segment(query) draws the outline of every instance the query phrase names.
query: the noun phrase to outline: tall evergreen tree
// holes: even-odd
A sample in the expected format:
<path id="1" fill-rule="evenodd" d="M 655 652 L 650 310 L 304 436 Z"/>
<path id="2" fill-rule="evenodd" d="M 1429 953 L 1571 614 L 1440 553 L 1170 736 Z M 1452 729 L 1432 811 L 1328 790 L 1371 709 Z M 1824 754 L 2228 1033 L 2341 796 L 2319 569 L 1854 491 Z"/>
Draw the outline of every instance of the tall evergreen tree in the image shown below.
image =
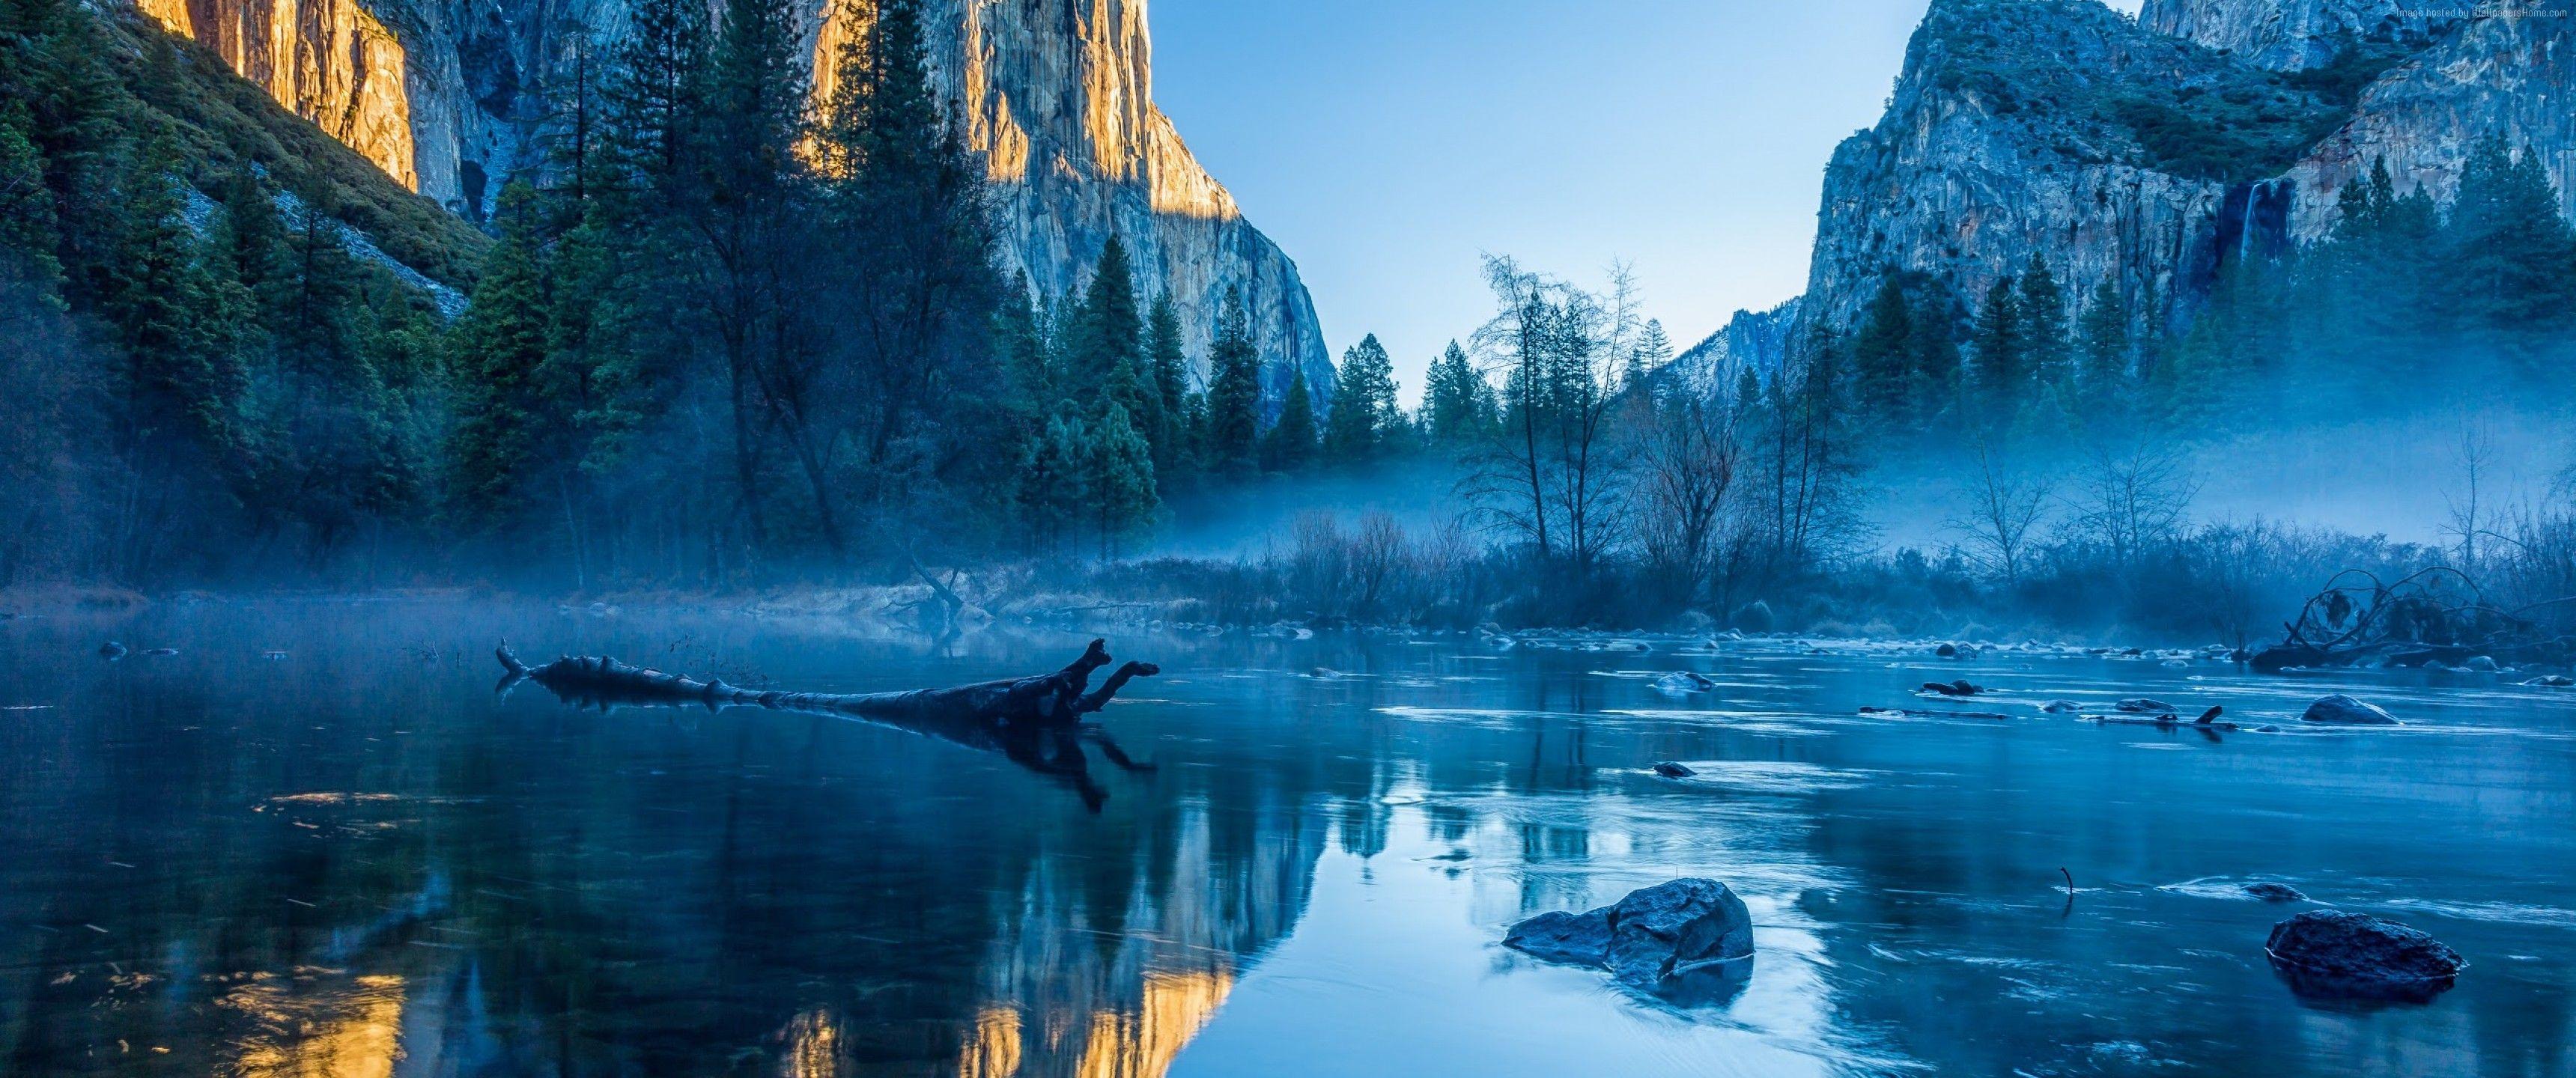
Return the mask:
<path id="1" fill-rule="evenodd" d="M 1978 314 L 1973 344 L 1978 383 L 1989 421 L 2006 422 L 2026 399 L 2031 381 L 2027 330 L 2021 301 L 2013 278 L 2008 274 L 1998 279 L 1988 292 Z"/>
<path id="2" fill-rule="evenodd" d="M 542 262 L 535 234 L 534 193 L 522 184 L 505 189 L 499 217 L 503 233 L 489 255 L 466 314 L 452 328 L 450 345 L 463 388 L 457 423 L 448 452 L 454 517 L 469 531 L 492 531 L 509 518 L 531 484 L 545 414 L 535 391 L 536 374 L 547 358 L 550 323 Z"/>
<path id="3" fill-rule="evenodd" d="M 1115 557 L 1119 540 L 1151 522 L 1160 505 L 1150 447 L 1123 407 L 1113 403 L 1105 414 L 1092 443 L 1087 485 L 1092 517 L 1097 525 L 1102 560 Z"/>
<path id="4" fill-rule="evenodd" d="M 2131 313 L 2116 280 L 2107 276 L 2096 288 L 2079 323 L 2083 367 L 2079 400 L 2088 416 L 2098 417 L 2117 408 L 2126 396 L 2131 370 Z"/>
<path id="5" fill-rule="evenodd" d="M 1170 294 L 1158 294 L 1147 317 L 1144 346 L 1151 388 L 1157 399 L 1159 425 L 1147 433 L 1154 446 L 1158 478 L 1168 484 L 1189 468 L 1196 436 L 1189 419 L 1189 374 L 1181 321 Z"/>
<path id="6" fill-rule="evenodd" d="M 1268 471 L 1285 473 L 1302 471 L 1313 463 L 1318 449 L 1317 426 L 1312 405 L 1312 396 L 1303 372 L 1291 370 L 1279 420 L 1262 438 L 1263 465 Z"/>
<path id="7" fill-rule="evenodd" d="M 1161 394 L 1153 379 L 1145 349 L 1145 321 L 1137 303 L 1132 263 L 1124 243 L 1114 233 L 1105 243 L 1100 261 L 1076 315 L 1072 354 L 1068 358 L 1068 378 L 1078 400 L 1104 418 L 1109 407 L 1123 408 L 1148 440 L 1162 434 L 1163 410 Z"/>
<path id="8" fill-rule="evenodd" d="M 1495 425 L 1493 393 L 1490 384 L 1475 370 L 1462 346 L 1453 340 L 1427 374 L 1423 404 L 1425 436 L 1434 447 L 1453 451 L 1475 445 L 1491 435 Z"/>
<path id="9" fill-rule="evenodd" d="M 1260 404 L 1260 359 L 1250 332 L 1248 316 L 1239 293 L 1230 291 L 1221 311 L 1209 352 L 1210 380 L 1206 403 L 1207 417 L 1206 455 L 1210 467 L 1238 476 L 1248 474 L 1258 463 Z"/>
<path id="10" fill-rule="evenodd" d="M 2033 392 L 2050 391 L 2070 395 L 2074 382 L 2074 346 L 2067 313 L 2068 303 L 2063 289 L 2045 262 L 2035 253 L 2020 280 L 2020 304 L 2025 342 L 2025 365 L 2034 384 Z"/>
<path id="11" fill-rule="evenodd" d="M 1863 315 L 1861 326 L 1851 345 L 1858 401 L 1865 414 L 1875 419 L 1903 421 L 1912 417 L 1917 388 L 1913 370 L 1911 346 L 1914 333 L 1912 303 L 1898 277 L 1892 273 L 1884 277 Z"/>
<path id="12" fill-rule="evenodd" d="M 1337 392 L 1324 429 L 1323 450 L 1325 458 L 1337 464 L 1347 465 L 1371 462 L 1388 452 L 1402 422 L 1389 354 L 1373 334 L 1345 352 L 1337 381 Z"/>

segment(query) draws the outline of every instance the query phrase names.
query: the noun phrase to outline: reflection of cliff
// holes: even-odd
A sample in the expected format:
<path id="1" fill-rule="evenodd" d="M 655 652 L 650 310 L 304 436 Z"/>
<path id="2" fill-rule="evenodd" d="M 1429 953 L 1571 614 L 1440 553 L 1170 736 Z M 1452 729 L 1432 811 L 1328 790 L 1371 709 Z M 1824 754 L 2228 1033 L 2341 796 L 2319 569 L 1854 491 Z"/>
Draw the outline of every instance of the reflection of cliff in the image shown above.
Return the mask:
<path id="1" fill-rule="evenodd" d="M 392 32 L 354 0 L 140 0 L 140 8 L 169 30 L 207 45 L 237 72 L 266 88 L 277 101 L 365 156 L 406 188 L 420 189 L 406 81 L 407 54 Z"/>
<path id="2" fill-rule="evenodd" d="M 1044 863 L 996 913 L 1005 927 L 984 967 L 989 999 L 959 1055 L 963 1078 L 1156 1078 L 1226 1000 L 1246 958 L 1285 936 L 1304 909 L 1325 830 L 1283 807 L 1264 812 L 1249 845 L 1214 832 L 1206 809 L 1190 809 L 1171 821 L 1172 842 L 1162 866 L 1139 862 L 1137 884 L 1119 909 L 1096 908 L 1109 894 L 1056 862 Z"/>

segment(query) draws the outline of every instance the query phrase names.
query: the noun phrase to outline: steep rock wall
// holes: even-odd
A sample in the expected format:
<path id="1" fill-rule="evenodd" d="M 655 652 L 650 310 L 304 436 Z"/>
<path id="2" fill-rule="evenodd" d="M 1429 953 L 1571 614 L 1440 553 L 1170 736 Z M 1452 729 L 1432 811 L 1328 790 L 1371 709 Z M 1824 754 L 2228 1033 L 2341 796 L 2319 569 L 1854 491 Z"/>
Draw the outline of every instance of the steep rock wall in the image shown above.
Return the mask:
<path id="1" fill-rule="evenodd" d="M 2463 20 L 2441 9 L 2473 8 L 2473 3 L 2428 3 L 2400 0 L 2147 0 L 2139 15 L 2140 24 L 2151 31 L 2227 52 L 2258 66 L 2279 71 L 2309 70 L 2332 63 L 2345 42 L 2359 37 L 2427 43 Z"/>
<path id="2" fill-rule="evenodd" d="M 973 150 L 985 157 L 1001 198 L 1005 271 L 1023 273 L 1042 296 L 1071 295 L 1085 284 L 1113 231 L 1132 248 L 1148 295 L 1168 291 L 1176 301 L 1194 357 L 1203 352 L 1226 294 L 1239 289 L 1248 304 L 1274 407 L 1292 370 L 1303 370 L 1320 397 L 1329 397 L 1334 374 L 1310 297 L 1292 260 L 1246 220 L 1230 194 L 1198 163 L 1153 98 L 1146 0 L 934 0 L 932 72 Z M 548 110 L 546 87 L 568 82 L 586 38 L 597 55 L 624 28 L 622 0 L 136 0 L 166 26 L 214 46 L 232 65 L 422 194 L 472 221 L 484 217 L 506 178 L 537 163 L 535 129 Z M 810 0 L 807 22 L 821 56 L 854 27 L 838 26 L 831 0 Z"/>
<path id="3" fill-rule="evenodd" d="M 239 74 L 265 87 L 280 104 L 311 121 L 382 168 L 391 178 L 416 191 L 420 189 L 407 84 L 407 51 L 388 28 L 354 0 L 141 0 L 140 9 L 166 28 L 207 45 Z"/>
<path id="4" fill-rule="evenodd" d="M 2223 261 L 2278 253 L 2332 232 L 2340 189 L 2384 157 L 2403 191 L 2422 187 L 2447 203 L 2475 140 L 2496 132 L 2539 154 L 2558 184 L 2566 212 L 2576 217 L 2576 19 L 2487 14 L 2467 18 L 2387 0 L 2150 0 L 2136 23 L 2096 5 L 2045 0 L 1934 0 L 1883 121 L 1843 143 L 1828 170 L 1801 327 L 1852 328 L 1880 278 L 1892 268 L 1932 274 L 1968 301 L 2039 256 L 2065 284 L 2071 308 L 2107 279 L 2140 311 L 2174 329 L 2189 318 Z M 2330 63 L 2354 40 L 2377 51 L 2376 75 L 2352 98 L 2341 98 L 2294 73 Z"/>

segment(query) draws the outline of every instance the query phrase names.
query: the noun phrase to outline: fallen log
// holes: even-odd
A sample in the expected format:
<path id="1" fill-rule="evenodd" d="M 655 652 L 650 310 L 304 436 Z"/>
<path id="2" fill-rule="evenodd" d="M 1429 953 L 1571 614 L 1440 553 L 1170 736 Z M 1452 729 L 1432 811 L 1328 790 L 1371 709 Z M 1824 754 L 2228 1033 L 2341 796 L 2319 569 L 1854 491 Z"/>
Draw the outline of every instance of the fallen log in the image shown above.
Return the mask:
<path id="1" fill-rule="evenodd" d="M 1081 718 L 1101 711 L 1133 678 L 1158 676 L 1160 669 L 1152 663 L 1126 662 L 1093 690 L 1090 675 L 1112 662 L 1102 640 L 1094 640 L 1080 658 L 1056 673 L 947 688 L 853 695 L 753 690 L 632 665 L 607 657 L 564 657 L 536 667 L 523 662 L 505 642 L 495 652 L 506 673 L 497 690 L 505 693 L 522 683 L 535 682 L 569 704 L 599 708 L 701 706 L 712 710 L 746 707 L 847 718 L 927 736 L 978 751 L 999 753 L 1025 768 L 1072 786 L 1094 812 L 1106 801 L 1106 793 L 1090 780 L 1083 744 L 1098 746 L 1114 765 L 1131 772 L 1153 769 L 1128 757 L 1100 727 Z"/>

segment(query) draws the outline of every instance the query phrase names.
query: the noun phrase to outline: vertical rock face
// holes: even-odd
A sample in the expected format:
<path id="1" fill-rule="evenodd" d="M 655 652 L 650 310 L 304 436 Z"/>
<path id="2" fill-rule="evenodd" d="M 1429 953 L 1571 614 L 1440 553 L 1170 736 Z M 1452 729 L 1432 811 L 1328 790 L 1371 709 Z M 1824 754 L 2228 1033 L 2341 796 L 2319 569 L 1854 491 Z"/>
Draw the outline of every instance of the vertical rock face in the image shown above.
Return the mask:
<path id="1" fill-rule="evenodd" d="M 2397 0 L 2150 0 L 2135 23 L 2097 4 L 2026 0 L 1934 0 L 1882 122 L 1843 143 L 1828 170 L 1800 328 L 1853 328 L 1880 278 L 1892 269 L 1930 274 L 1969 300 L 2038 256 L 2064 282 L 2071 306 L 2108 279 L 2143 313 L 2153 297 L 2168 329 L 2187 319 L 2223 260 L 2273 255 L 2332 232 L 2340 189 L 2384 157 L 2402 190 L 2426 189 L 2447 203 L 2474 142 L 2495 133 L 2542 157 L 2576 217 L 2576 19 L 2498 14 L 2467 17 Z M 2297 74 L 2359 56 L 2369 79 L 2355 98 Z"/>
<path id="2" fill-rule="evenodd" d="M 2402 0 L 2146 0 L 2138 21 L 2151 31 L 2231 53 L 2255 65 L 2280 72 L 2312 69 L 2331 63 L 2348 40 L 2371 37 L 2425 43 L 2463 20 L 2442 10 L 2476 7 L 2473 3 L 2431 4 Z"/>
<path id="3" fill-rule="evenodd" d="M 1203 351 L 1226 294 L 1239 289 L 1250 310 L 1274 405 L 1291 370 L 1302 370 L 1320 394 L 1329 394 L 1334 376 L 1311 299 L 1291 259 L 1246 221 L 1229 192 L 1202 168 L 1153 101 L 1146 0 L 932 0 L 932 67 L 971 148 L 986 160 L 1000 196 L 1005 270 L 1021 272 L 1043 296 L 1071 295 L 1084 284 L 1113 231 L 1131 247 L 1147 294 L 1171 293 L 1194 353 Z M 548 111 L 546 86 L 569 83 L 584 33 L 603 43 L 624 29 L 622 0 L 136 0 L 166 26 L 211 45 L 240 71 L 417 190 L 469 219 L 481 220 L 509 175 L 537 163 L 536 128 Z M 863 27 L 842 26 L 831 0 L 807 0 L 818 56 Z"/>
<path id="4" fill-rule="evenodd" d="M 364 155 L 405 186 L 420 190 L 406 81 L 407 52 L 387 27 L 353 0 L 141 0 L 140 9 L 170 30 L 208 45 L 241 75 L 265 87 L 277 101 Z"/>
<path id="5" fill-rule="evenodd" d="M 2385 160 L 2401 190 L 2426 189 L 2445 204 L 2456 194 L 2467 149 L 2487 135 L 2502 135 L 2517 149 L 2537 153 L 2558 188 L 2562 212 L 2576 219 L 2576 17 L 2474 19 L 2373 83 L 2363 93 L 2352 120 L 2316 145 L 2284 178 L 2297 188 L 2291 228 L 2302 241 L 2330 233 L 2336 220 L 2337 194 L 2351 180 L 2368 174 L 2374 161 Z"/>
<path id="6" fill-rule="evenodd" d="M 1186 338 L 1201 352 L 1228 291 L 1241 291 L 1265 366 L 1265 395 L 1276 405 L 1292 370 L 1303 371 L 1320 397 L 1329 395 L 1334 374 L 1312 303 L 1292 261 L 1245 219 L 1230 193 L 1199 164 L 1153 99 L 1146 0 L 948 0 L 956 15 L 938 25 L 932 67 L 971 148 L 983 156 L 1002 197 L 1006 268 L 1025 274 L 1041 296 L 1073 295 L 1083 285 L 1113 232 L 1131 248 L 1147 292 L 1169 291 L 1182 315 Z M 826 24 L 822 45 L 849 30 Z"/>

